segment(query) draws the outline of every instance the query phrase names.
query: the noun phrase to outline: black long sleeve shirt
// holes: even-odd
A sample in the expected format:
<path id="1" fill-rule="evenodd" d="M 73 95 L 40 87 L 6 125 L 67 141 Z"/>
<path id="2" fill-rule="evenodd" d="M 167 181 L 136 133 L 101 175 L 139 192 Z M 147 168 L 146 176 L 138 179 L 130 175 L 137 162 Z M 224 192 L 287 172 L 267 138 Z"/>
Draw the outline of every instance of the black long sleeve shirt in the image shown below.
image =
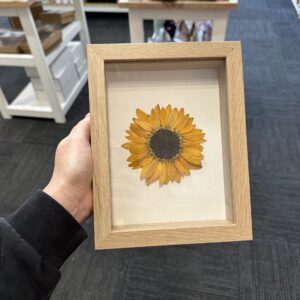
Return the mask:
<path id="1" fill-rule="evenodd" d="M 60 276 L 59 268 L 68 257 L 79 245 L 87 236 L 86 232 L 74 218 L 57 202 L 44 192 L 38 191 L 33 197 L 29 199 L 18 209 L 6 219 L 0 217 L 0 300 L 36 300 L 49 299 L 51 294 L 59 280 Z"/>

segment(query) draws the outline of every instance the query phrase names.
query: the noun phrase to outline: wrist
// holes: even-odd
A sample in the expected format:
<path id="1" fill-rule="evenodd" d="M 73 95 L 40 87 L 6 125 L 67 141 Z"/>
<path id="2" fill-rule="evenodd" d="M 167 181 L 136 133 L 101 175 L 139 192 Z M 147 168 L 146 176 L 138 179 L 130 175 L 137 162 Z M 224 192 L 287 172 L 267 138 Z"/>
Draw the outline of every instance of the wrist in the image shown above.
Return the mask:
<path id="1" fill-rule="evenodd" d="M 56 183 L 51 180 L 47 186 L 42 190 L 51 197 L 63 207 L 71 214 L 78 223 L 83 223 L 86 218 L 85 210 L 82 203 L 82 195 L 78 193 L 69 185 L 65 183 Z"/>

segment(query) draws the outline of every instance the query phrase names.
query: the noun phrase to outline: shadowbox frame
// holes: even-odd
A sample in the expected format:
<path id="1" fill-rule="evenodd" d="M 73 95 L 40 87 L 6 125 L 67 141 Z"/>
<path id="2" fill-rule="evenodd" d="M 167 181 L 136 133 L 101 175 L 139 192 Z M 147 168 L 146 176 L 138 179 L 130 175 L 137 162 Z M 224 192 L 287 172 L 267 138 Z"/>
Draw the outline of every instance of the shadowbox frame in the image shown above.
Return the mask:
<path id="1" fill-rule="evenodd" d="M 173 43 L 88 45 L 88 67 L 91 120 L 91 139 L 94 164 L 93 189 L 95 249 L 105 249 L 169 245 L 223 242 L 247 240 L 252 240 L 252 230 L 247 145 L 245 115 L 243 73 L 241 49 L 241 42 L 205 42 L 201 43 Z M 192 61 L 200 60 L 206 63 L 219 61 L 221 66 L 219 71 L 222 94 L 220 97 L 221 105 L 225 105 L 228 139 L 231 191 L 231 204 L 226 206 L 226 220 L 196 221 L 112 226 L 112 206 L 109 143 L 105 65 L 111 63 L 183 61 Z"/>

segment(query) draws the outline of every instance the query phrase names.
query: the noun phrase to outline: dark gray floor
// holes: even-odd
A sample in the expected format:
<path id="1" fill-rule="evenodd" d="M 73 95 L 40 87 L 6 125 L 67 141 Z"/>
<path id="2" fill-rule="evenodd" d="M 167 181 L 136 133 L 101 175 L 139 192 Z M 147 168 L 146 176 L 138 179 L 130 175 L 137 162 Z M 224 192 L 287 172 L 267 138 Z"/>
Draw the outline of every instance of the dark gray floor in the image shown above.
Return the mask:
<path id="1" fill-rule="evenodd" d="M 300 299 L 300 85 L 300 23 L 289 0 L 241 0 L 239 10 L 231 14 L 227 38 L 231 40 L 243 40 L 244 68 L 251 183 L 254 241 L 250 242 L 121 250 L 94 252 L 93 245 L 92 220 L 85 225 L 90 236 L 63 267 L 61 280 L 51 299 L 102 299 L 106 300 L 135 299 L 187 300 L 202 299 L 256 299 L 285 300 Z M 16 119 L 9 121 L 0 120 L 0 215 L 4 216 L 15 210 L 31 192 L 45 185 L 49 178 L 56 144 L 88 110 L 88 92 L 86 86 L 67 117 L 67 125 L 59 125 L 47 120 Z M 88 19 L 93 42 L 128 42 L 128 22 L 126 16 L 89 15 Z M 23 71 L 0 68 L 0 82 L 10 99 L 19 91 L 26 81 Z"/>

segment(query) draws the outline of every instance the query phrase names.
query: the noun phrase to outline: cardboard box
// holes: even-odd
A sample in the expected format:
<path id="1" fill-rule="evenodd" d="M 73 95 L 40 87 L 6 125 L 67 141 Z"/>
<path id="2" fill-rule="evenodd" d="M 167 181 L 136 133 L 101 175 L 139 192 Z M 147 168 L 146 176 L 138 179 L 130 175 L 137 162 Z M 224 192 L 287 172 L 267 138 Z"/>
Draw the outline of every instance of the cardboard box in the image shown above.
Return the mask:
<path id="1" fill-rule="evenodd" d="M 87 68 L 86 58 L 85 55 L 83 47 L 81 42 L 77 41 L 69 44 L 68 47 L 70 50 L 72 57 L 74 63 L 79 77 L 83 77 L 82 76 L 85 72 Z"/>
<path id="2" fill-rule="evenodd" d="M 63 95 L 64 99 L 67 99 L 74 87 L 78 82 L 79 80 L 79 76 L 77 75 L 77 71 L 73 63 L 69 62 L 63 71 L 54 80 L 55 87 L 57 91 L 61 92 L 62 96 Z M 38 78 L 31 78 L 31 81 L 35 90 L 43 92 L 45 92 L 41 80 Z"/>
<path id="3" fill-rule="evenodd" d="M 39 18 L 40 13 L 44 12 L 43 11 L 43 9 L 42 2 L 36 2 L 38 3 L 34 3 L 31 7 L 31 12 L 34 19 L 34 20 L 38 20 Z M 13 29 L 18 30 L 24 31 L 23 30 L 19 17 L 9 17 L 10 23 Z"/>
<path id="4" fill-rule="evenodd" d="M 54 78 L 58 78 L 60 75 L 64 70 L 66 66 L 67 65 L 71 62 L 73 62 L 72 55 L 72 54 L 69 47 L 66 47 L 62 52 L 50 66 L 50 70 Z M 25 67 L 26 74 L 30 77 L 34 77 L 38 79 L 39 75 L 35 67 Z"/>
<path id="5" fill-rule="evenodd" d="M 79 41 L 75 41 L 68 44 L 68 48 L 69 48 L 74 62 L 78 60 L 79 59 L 84 58 L 85 60 L 85 54 L 82 43 Z"/>
<path id="6" fill-rule="evenodd" d="M 24 42 L 25 38 L 25 36 L 23 32 L 15 31 L 3 31 L 5 32 L 0 32 L 0 53 L 19 53 L 21 52 L 20 45 Z"/>
<path id="7" fill-rule="evenodd" d="M 83 76 L 87 69 L 87 65 L 86 60 L 84 57 L 83 59 L 79 59 L 76 61 L 75 62 L 76 71 L 77 71 L 79 77 L 81 78 Z"/>
<path id="8" fill-rule="evenodd" d="M 39 16 L 42 21 L 47 23 L 64 25 L 67 24 L 68 24 L 75 20 L 75 11 L 73 10 L 66 11 L 62 10 L 49 10 L 51 11 L 47 11 L 41 12 Z"/>
<path id="9" fill-rule="evenodd" d="M 55 61 L 51 64 L 50 68 L 54 78 L 58 78 L 60 75 L 64 70 L 67 64 L 72 63 L 72 56 L 70 51 L 68 47 L 66 47 L 64 51 L 57 57 Z"/>
<path id="10" fill-rule="evenodd" d="M 50 53 L 55 47 L 59 45 L 62 39 L 62 32 L 57 30 L 53 31 L 50 31 L 42 29 L 39 32 L 39 34 L 43 48 L 46 54 Z M 25 42 L 21 43 L 20 47 L 23 53 L 31 53 L 31 51 L 27 41 L 23 41 Z"/>

